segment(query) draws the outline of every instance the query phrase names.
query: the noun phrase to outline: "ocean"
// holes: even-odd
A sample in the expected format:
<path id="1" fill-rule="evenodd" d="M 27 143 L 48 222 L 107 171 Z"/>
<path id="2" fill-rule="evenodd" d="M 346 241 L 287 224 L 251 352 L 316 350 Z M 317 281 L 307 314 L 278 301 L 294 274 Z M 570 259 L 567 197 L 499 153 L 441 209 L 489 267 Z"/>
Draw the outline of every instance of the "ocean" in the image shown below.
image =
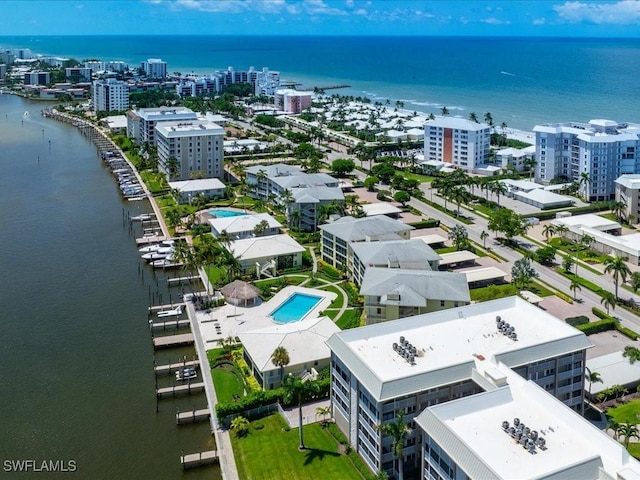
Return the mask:
<path id="1" fill-rule="evenodd" d="M 573 121 L 588 121 L 594 118 L 605 118 L 622 122 L 640 122 L 640 97 L 636 94 L 640 68 L 640 39 L 413 37 L 372 37 L 140 36 L 91 37 L 69 36 L 0 37 L 0 47 L 27 47 L 38 53 L 85 59 L 120 60 L 136 66 L 148 58 L 160 58 L 167 62 L 169 72 L 205 74 L 231 66 L 238 70 L 267 67 L 280 72 L 283 80 L 301 83 L 299 88 L 348 84 L 348 88 L 327 91 L 345 95 L 366 96 L 378 101 L 404 102 L 404 109 L 437 114 L 444 105 L 455 115 L 469 116 L 472 111 L 480 118 L 490 111 L 496 124 L 506 123 L 509 127 L 530 130 L 538 123 Z"/>

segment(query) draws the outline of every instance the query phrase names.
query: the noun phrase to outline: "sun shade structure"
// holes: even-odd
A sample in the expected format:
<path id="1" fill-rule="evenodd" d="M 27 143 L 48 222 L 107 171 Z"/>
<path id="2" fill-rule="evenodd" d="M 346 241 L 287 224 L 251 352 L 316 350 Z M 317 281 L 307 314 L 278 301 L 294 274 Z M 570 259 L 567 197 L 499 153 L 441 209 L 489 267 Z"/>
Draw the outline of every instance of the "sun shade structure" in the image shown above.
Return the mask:
<path id="1" fill-rule="evenodd" d="M 260 293 L 260 289 L 251 284 L 239 280 L 235 280 L 222 288 L 221 292 L 224 296 L 226 301 L 230 304 L 248 306 L 255 305 Z"/>

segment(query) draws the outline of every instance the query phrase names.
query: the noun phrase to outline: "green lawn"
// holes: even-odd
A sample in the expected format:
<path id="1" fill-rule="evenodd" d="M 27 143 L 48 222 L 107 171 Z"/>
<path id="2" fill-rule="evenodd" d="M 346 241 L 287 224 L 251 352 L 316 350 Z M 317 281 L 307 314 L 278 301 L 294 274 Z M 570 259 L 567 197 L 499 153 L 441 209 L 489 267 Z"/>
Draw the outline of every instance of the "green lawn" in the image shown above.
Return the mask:
<path id="1" fill-rule="evenodd" d="M 636 459 L 640 459 L 640 443 L 630 443 L 628 449 L 627 449 L 630 454 Z"/>
<path id="2" fill-rule="evenodd" d="M 361 476 L 355 469 L 347 456 L 338 453 L 338 444 L 328 431 L 318 424 L 304 425 L 304 435 L 306 450 L 298 452 L 298 429 L 285 431 L 286 424 L 279 414 L 273 414 L 251 423 L 250 433 L 245 438 L 238 438 L 232 432 L 231 439 L 239 475 L 243 480 L 277 479 L 298 480 L 316 480 L 321 478 L 347 480 L 361 480 Z M 256 424 L 263 425 L 263 429 L 256 429 Z"/>
<path id="3" fill-rule="evenodd" d="M 635 424 L 639 423 L 638 415 L 640 414 L 640 399 L 636 399 L 629 402 L 625 404 L 614 407 L 607 410 L 606 414 L 619 423 L 630 423 Z"/>
<path id="4" fill-rule="evenodd" d="M 347 309 L 335 324 L 342 330 L 350 329 L 351 328 L 355 328 L 359 326 L 360 318 L 360 309 Z"/>
<path id="5" fill-rule="evenodd" d="M 408 179 L 415 179 L 419 181 L 420 183 L 431 182 L 433 181 L 435 177 L 427 175 L 415 173 L 405 171 L 403 172 L 398 172 L 404 177 Z"/>
<path id="6" fill-rule="evenodd" d="M 227 277 L 226 272 L 222 268 L 212 265 L 208 265 L 204 267 L 204 268 L 210 283 L 213 285 L 221 285 L 226 282 Z"/>
<path id="7" fill-rule="evenodd" d="M 235 396 L 240 397 L 244 396 L 244 384 L 238 373 L 234 372 L 232 365 L 224 364 L 212 369 L 212 375 L 217 398 L 220 403 L 232 402 Z"/>
<path id="8" fill-rule="evenodd" d="M 575 244 L 559 238 L 550 238 L 549 244 L 560 250 L 569 254 L 587 263 L 603 263 L 608 256 L 586 248 L 585 245 Z"/>

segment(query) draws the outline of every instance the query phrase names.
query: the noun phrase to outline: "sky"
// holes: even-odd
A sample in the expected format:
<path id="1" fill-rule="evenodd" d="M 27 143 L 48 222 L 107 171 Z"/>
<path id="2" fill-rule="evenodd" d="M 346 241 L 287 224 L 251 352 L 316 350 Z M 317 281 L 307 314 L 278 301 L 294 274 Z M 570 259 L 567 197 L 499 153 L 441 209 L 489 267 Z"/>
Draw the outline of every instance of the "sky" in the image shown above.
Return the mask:
<path id="1" fill-rule="evenodd" d="M 244 35 L 429 35 L 452 36 L 545 36 L 568 37 L 640 37 L 640 0 L 509 0 L 495 1 L 473 0 L 18 0 L 0 0 L 0 35 Z"/>

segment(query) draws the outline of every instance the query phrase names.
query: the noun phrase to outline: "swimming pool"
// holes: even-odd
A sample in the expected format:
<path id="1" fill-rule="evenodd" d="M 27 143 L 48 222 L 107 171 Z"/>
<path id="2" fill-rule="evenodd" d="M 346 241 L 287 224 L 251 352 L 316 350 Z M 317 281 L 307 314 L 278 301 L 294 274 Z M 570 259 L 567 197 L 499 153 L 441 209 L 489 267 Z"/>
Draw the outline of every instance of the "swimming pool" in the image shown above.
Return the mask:
<path id="1" fill-rule="evenodd" d="M 217 208 L 208 210 L 208 214 L 216 218 L 226 218 L 230 217 L 243 216 L 247 215 L 247 213 L 232 210 L 228 210 Z"/>
<path id="2" fill-rule="evenodd" d="M 284 302 L 277 308 L 269 314 L 276 323 L 289 323 L 301 320 L 324 298 L 321 297 L 299 293 L 294 293 Z"/>

